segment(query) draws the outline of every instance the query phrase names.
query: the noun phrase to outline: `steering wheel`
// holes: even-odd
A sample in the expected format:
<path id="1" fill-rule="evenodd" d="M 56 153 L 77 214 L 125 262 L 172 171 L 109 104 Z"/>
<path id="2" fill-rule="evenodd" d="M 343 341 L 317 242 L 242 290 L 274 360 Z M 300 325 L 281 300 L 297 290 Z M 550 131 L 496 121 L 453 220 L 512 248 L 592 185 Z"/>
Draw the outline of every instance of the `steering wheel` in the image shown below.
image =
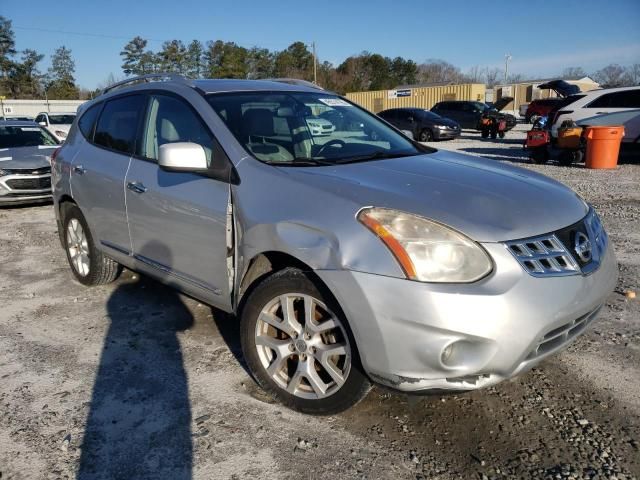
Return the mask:
<path id="1" fill-rule="evenodd" d="M 320 156 L 324 151 L 327 147 L 334 145 L 340 145 L 341 149 L 342 148 L 347 144 L 343 140 L 337 139 L 332 139 L 321 146 L 321 147 L 315 155 Z"/>

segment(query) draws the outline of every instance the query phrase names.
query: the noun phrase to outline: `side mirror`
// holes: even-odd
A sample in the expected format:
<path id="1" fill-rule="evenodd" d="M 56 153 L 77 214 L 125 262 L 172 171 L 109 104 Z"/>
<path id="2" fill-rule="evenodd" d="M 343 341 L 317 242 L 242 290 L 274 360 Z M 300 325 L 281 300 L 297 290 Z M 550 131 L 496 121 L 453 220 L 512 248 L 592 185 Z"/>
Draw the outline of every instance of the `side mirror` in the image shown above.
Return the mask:
<path id="1" fill-rule="evenodd" d="M 159 156 L 158 163 L 161 168 L 168 171 L 197 172 L 202 172 L 208 170 L 207 160 L 205 150 L 201 145 L 189 142 L 176 142 L 162 145 L 159 148 Z"/>
<path id="2" fill-rule="evenodd" d="M 41 126 L 47 127 L 45 126 L 47 126 L 47 122 L 45 121 L 41 121 L 37 123 Z"/>

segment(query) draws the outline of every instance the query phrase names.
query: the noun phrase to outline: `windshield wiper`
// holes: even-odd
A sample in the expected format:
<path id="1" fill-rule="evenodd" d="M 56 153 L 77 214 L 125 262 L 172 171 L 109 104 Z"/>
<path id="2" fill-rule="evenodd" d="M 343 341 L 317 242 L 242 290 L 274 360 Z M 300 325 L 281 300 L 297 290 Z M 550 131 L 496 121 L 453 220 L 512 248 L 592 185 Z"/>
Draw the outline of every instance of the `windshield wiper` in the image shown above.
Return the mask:
<path id="1" fill-rule="evenodd" d="M 290 161 L 267 161 L 263 162 L 270 165 L 279 166 L 318 166 L 323 165 L 321 166 L 335 165 L 335 162 L 325 161 L 327 160 L 316 159 L 308 157 L 296 157 Z"/>
<path id="2" fill-rule="evenodd" d="M 420 153 L 391 153 L 383 151 L 377 151 L 372 153 L 364 155 L 355 156 L 343 158 L 335 162 L 339 164 L 352 163 L 364 161 L 383 159 L 397 158 L 417 155 Z"/>

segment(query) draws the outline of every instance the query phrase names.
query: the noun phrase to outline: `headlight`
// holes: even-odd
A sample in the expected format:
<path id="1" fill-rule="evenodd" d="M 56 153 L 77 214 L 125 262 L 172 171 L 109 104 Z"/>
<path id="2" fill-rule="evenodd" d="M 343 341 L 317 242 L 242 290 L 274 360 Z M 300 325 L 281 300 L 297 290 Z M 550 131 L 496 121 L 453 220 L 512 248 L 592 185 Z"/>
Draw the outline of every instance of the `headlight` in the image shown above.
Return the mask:
<path id="1" fill-rule="evenodd" d="M 320 125 L 316 123 L 311 122 L 307 122 L 309 127 L 316 128 L 320 128 Z"/>
<path id="2" fill-rule="evenodd" d="M 58 136 L 62 138 L 66 138 L 68 133 L 63 131 L 57 130 L 56 129 L 55 134 Z"/>
<path id="3" fill-rule="evenodd" d="M 0 176 L 8 175 L 9 173 L 10 172 L 0 169 Z"/>
<path id="4" fill-rule="evenodd" d="M 480 245 L 455 230 L 425 218 L 391 209 L 379 208 L 368 208 L 360 211 L 357 218 L 362 223 L 381 239 L 394 256 L 409 279 L 427 282 L 458 283 L 467 283 L 476 281 L 487 275 L 492 269 L 492 263 L 488 255 Z"/>

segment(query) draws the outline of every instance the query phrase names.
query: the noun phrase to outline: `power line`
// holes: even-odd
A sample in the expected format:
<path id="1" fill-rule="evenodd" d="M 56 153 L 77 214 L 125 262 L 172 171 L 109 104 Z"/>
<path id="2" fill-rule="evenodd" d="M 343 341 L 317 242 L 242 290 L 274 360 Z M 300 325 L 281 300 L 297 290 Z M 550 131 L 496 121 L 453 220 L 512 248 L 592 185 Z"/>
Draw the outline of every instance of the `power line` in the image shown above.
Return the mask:
<path id="1" fill-rule="evenodd" d="M 129 37 L 112 35 L 93 33 L 79 32 L 60 30 L 42 28 L 32 27 L 28 27 L 12 26 L 12 28 L 19 30 L 25 30 L 43 32 L 48 33 L 52 33 L 72 35 L 88 37 L 104 38 L 128 40 L 131 40 L 134 36 Z M 145 38 L 145 40 L 153 42 L 158 42 L 162 43 L 164 40 Z"/>

